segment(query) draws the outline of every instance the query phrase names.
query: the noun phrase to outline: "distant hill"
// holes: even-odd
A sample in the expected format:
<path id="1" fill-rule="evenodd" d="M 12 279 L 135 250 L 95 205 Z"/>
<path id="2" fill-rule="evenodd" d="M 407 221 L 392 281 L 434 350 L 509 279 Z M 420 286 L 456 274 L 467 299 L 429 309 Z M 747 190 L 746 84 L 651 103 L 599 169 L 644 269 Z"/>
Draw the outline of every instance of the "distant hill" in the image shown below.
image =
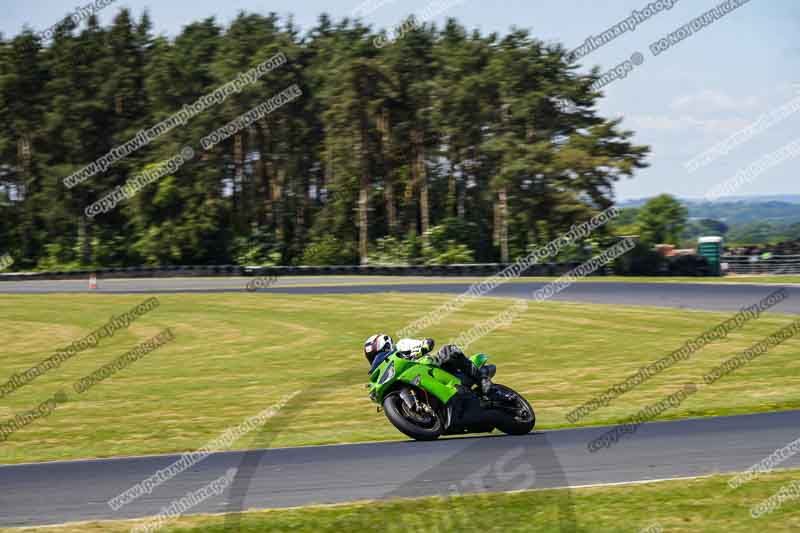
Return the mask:
<path id="1" fill-rule="evenodd" d="M 748 204 L 770 202 L 780 202 L 794 204 L 800 204 L 800 195 L 764 195 L 760 196 L 727 196 L 720 200 L 712 203 L 717 204 L 742 203 Z M 616 204 L 620 207 L 639 207 L 648 201 L 651 197 L 642 198 L 621 200 Z M 686 205 L 707 203 L 702 197 L 698 198 L 678 197 L 679 200 Z"/>
<path id="2" fill-rule="evenodd" d="M 721 233 L 728 243 L 749 244 L 765 244 L 800 240 L 800 195 L 774 195 L 754 197 L 732 197 L 714 202 L 709 202 L 703 199 L 677 198 L 688 208 L 690 223 L 684 236 L 688 240 L 694 240 L 698 235 L 709 235 L 709 223 L 702 219 L 708 219 L 723 222 L 727 230 Z M 648 199 L 635 199 L 618 202 L 618 207 L 629 208 L 638 208 L 645 204 Z"/>
<path id="3" fill-rule="evenodd" d="M 800 221 L 800 203 L 792 203 L 780 201 L 763 201 L 759 202 L 688 202 L 684 205 L 688 206 L 690 218 L 707 218 L 724 221 L 731 226 L 756 222 L 769 222 L 779 224 L 792 224 Z"/>
<path id="4" fill-rule="evenodd" d="M 703 199 L 677 198 L 688 208 L 690 219 L 701 219 L 705 218 L 723 221 L 732 226 L 747 224 L 755 222 L 768 222 L 780 225 L 786 225 L 800 222 L 800 195 L 774 195 L 770 196 L 738 197 L 725 198 L 714 202 L 709 202 Z M 617 205 L 621 207 L 627 207 L 638 208 L 645 204 L 648 199 L 621 200 Z"/>

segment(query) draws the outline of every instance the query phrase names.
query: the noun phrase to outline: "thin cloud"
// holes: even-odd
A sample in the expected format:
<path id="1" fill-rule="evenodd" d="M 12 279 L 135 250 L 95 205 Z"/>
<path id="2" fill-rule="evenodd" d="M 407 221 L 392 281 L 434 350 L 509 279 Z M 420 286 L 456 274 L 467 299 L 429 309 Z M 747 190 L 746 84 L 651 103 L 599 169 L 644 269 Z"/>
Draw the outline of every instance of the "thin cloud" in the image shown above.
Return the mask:
<path id="1" fill-rule="evenodd" d="M 708 135 L 730 134 L 746 126 L 749 122 L 743 118 L 709 119 L 696 117 L 688 115 L 677 116 L 661 115 L 628 115 L 625 120 L 636 129 L 669 132 L 698 132 Z"/>
<path id="2" fill-rule="evenodd" d="M 752 109 L 758 106 L 759 102 L 759 98 L 754 96 L 743 98 L 736 98 L 719 91 L 707 89 L 695 94 L 679 97 L 673 100 L 670 106 L 672 110 L 693 114 L 698 113 L 711 113 L 729 111 L 739 111 Z"/>

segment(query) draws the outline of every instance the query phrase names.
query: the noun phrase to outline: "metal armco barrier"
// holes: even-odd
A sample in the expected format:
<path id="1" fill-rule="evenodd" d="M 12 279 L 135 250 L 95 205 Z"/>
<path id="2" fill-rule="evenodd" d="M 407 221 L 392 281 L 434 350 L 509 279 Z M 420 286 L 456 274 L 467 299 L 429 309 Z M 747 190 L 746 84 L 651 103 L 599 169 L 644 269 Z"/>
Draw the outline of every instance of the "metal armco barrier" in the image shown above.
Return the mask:
<path id="1" fill-rule="evenodd" d="M 89 270 L 21 273 L 17 272 L 0 273 L 0 281 L 53 280 L 88 279 L 94 273 L 98 279 L 202 277 L 243 277 L 266 276 L 284 277 L 295 276 L 338 276 L 342 275 L 365 276 L 453 276 L 488 277 L 499 273 L 512 264 L 494 263 L 481 263 L 479 264 L 463 264 L 416 266 L 385 266 L 377 265 L 357 266 L 282 266 L 270 267 L 227 265 L 143 267 L 113 268 Z M 700 258 L 679 258 L 672 265 L 660 272 L 651 275 L 711 276 L 706 262 Z M 521 276 L 561 276 L 580 266 L 580 262 L 535 264 L 523 272 Z M 610 266 L 591 274 L 594 276 L 601 276 L 614 274 Z M 800 256 L 795 256 L 797 260 L 800 267 Z"/>
<path id="2" fill-rule="evenodd" d="M 88 270 L 0 274 L 0 281 L 53 280 L 85 279 L 94 274 L 100 279 L 198 277 L 246 277 L 272 275 L 280 277 L 293 276 L 336 276 L 340 275 L 379 276 L 490 276 L 498 273 L 511 264 L 485 263 L 483 264 L 465 264 L 418 266 L 285 266 L 269 267 L 226 265 L 193 266 L 136 267 Z M 580 263 L 543 264 L 534 265 L 522 274 L 526 276 L 552 276 L 565 274 L 581 264 Z"/>
<path id="3" fill-rule="evenodd" d="M 722 256 L 720 260 L 724 274 L 768 274 L 775 275 L 784 274 L 788 275 L 795 274 L 800 274 L 800 255 L 771 255 L 766 257 L 762 256 Z"/>

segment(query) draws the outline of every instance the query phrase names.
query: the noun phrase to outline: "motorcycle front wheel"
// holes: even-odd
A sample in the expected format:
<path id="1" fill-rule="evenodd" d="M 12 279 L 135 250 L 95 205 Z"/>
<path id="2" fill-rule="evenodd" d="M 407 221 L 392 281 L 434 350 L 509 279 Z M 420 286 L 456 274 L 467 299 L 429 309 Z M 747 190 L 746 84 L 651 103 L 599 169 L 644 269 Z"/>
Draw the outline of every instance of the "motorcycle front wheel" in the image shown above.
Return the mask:
<path id="1" fill-rule="evenodd" d="M 429 441 L 438 439 L 443 431 L 443 424 L 436 410 L 428 404 L 422 404 L 431 410 L 409 408 L 402 399 L 399 392 L 392 392 L 386 396 L 383 402 L 383 407 L 387 418 L 399 431 L 416 440 Z"/>

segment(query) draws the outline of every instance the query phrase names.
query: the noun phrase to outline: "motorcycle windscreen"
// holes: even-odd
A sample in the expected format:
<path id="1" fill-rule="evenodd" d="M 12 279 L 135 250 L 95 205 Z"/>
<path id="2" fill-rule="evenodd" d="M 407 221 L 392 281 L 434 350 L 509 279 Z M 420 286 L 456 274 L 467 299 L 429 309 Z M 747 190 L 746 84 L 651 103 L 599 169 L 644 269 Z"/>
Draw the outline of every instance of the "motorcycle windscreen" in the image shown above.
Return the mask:
<path id="1" fill-rule="evenodd" d="M 368 372 L 370 376 L 390 355 L 394 352 L 385 352 L 374 359 L 372 364 Z"/>

